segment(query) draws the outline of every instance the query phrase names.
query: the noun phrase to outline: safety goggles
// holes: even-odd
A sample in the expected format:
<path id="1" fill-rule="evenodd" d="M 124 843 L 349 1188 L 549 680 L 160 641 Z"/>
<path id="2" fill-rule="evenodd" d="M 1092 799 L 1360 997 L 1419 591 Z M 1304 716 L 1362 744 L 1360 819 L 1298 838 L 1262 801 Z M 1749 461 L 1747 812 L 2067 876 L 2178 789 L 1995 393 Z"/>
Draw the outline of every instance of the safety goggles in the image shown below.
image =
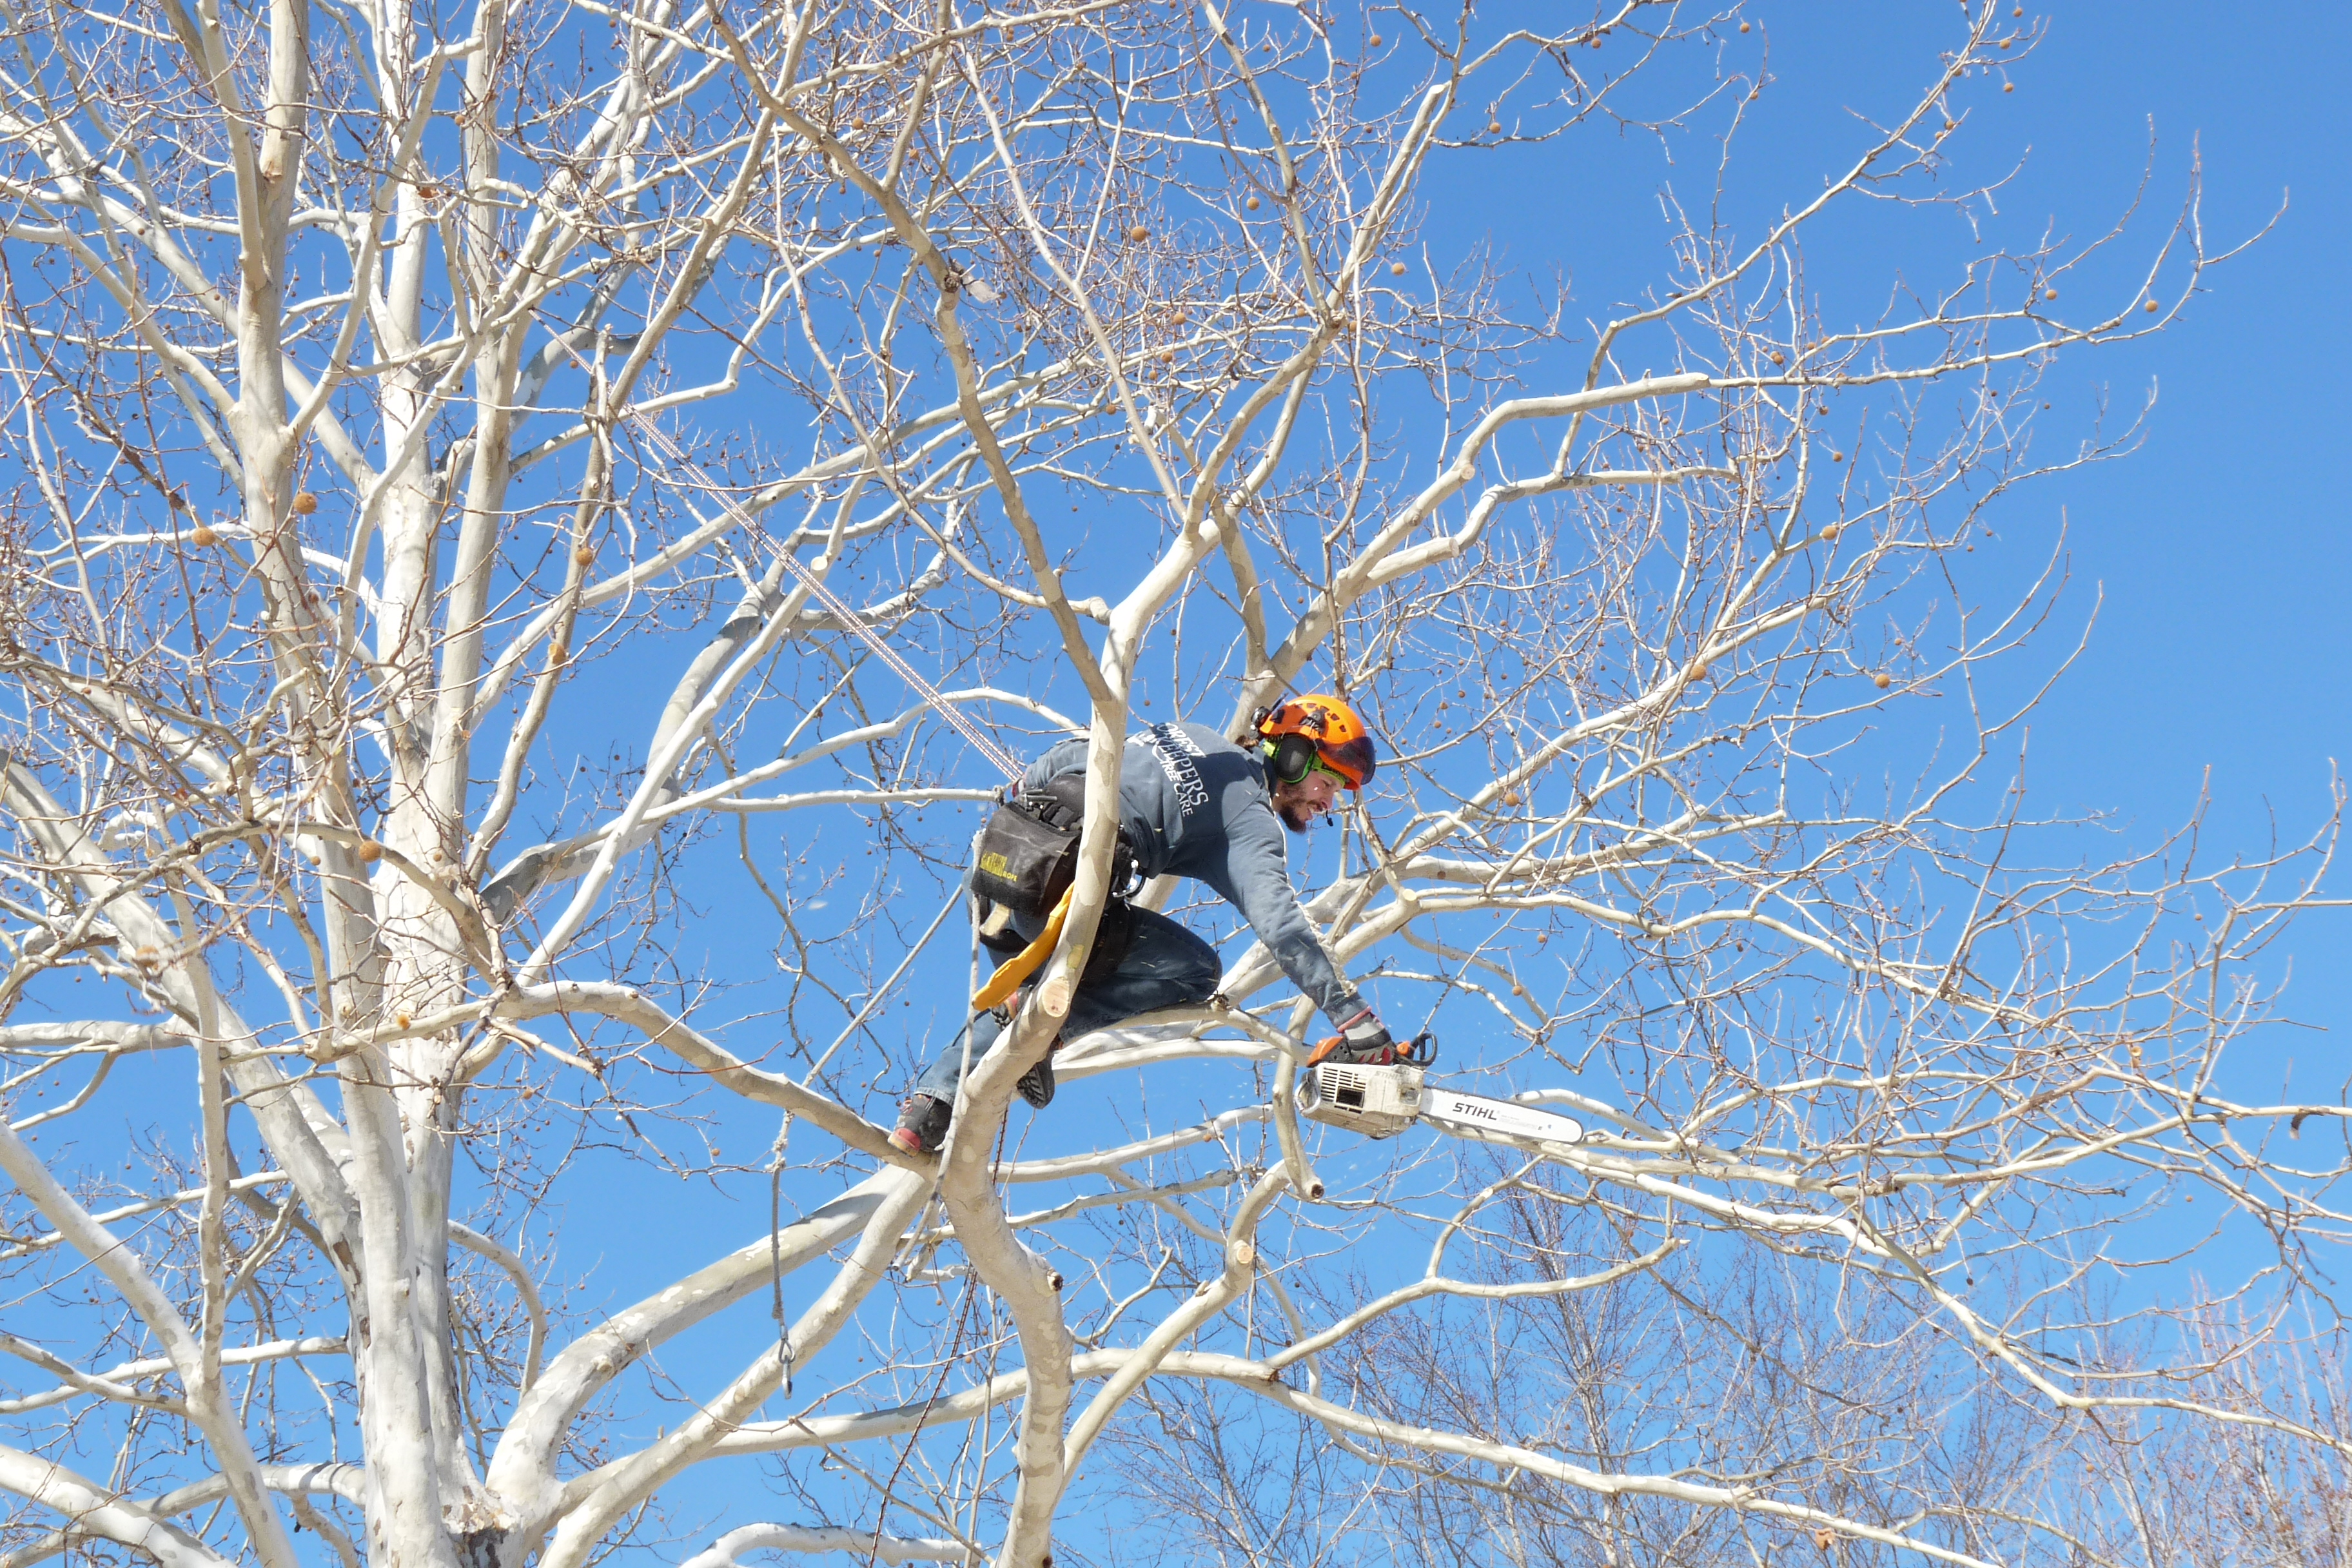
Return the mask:
<path id="1" fill-rule="evenodd" d="M 1360 735 L 1344 742 L 1336 743 L 1318 742 L 1316 765 L 1337 777 L 1349 789 L 1360 790 L 1370 783 L 1376 770 L 1376 752 L 1369 737 Z"/>

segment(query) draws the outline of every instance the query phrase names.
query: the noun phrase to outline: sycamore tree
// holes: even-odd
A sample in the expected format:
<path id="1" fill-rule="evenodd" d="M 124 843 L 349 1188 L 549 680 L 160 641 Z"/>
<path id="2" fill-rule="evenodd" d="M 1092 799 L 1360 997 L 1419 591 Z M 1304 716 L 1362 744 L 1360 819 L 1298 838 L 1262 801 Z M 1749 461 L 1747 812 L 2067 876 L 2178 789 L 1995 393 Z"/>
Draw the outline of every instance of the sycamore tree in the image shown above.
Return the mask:
<path id="1" fill-rule="evenodd" d="M 2331 833 L 2217 861 L 2194 836 L 2120 850 L 2036 816 L 2022 765 L 2063 559 L 2054 538 L 1991 542 L 2015 487 L 2127 447 L 2129 418 L 2033 454 L 2052 363 L 2164 328 L 2210 266 L 2191 180 L 2178 216 L 2019 247 L 1935 241 L 1990 211 L 1956 157 L 2039 24 L 1970 0 L 1906 98 L 1873 91 L 1829 163 L 1733 177 L 1741 126 L 1769 89 L 1764 27 L 1683 4 L 1348 9 L 1114 0 L 929 5 L 495 0 L 425 11 L 359 0 L 11 5 L 0 71 L 5 585 L 5 1561 L 575 1568 L 625 1548 L 714 1568 L 782 1551 L 934 1561 L 2024 1562 L 2310 1560 L 2352 1531 L 2330 1279 L 2345 1107 L 2239 1048 L 2273 1019 L 2282 932 L 2322 894 Z M 1121 739 L 1176 715 L 1230 728 L 1282 691 L 1343 690 L 1382 737 L 1375 785 L 1291 862 L 1335 952 L 1402 1031 L 1439 1016 L 1459 1082 L 1571 1109 L 1590 1136 L 1548 1156 L 1302 1127 L 1290 1099 L 1314 1020 L 1223 909 L 1189 906 L 1231 962 L 1214 1002 L 1065 1044 L 1057 1105 L 1007 1119 L 1016 1077 L 1047 1050 L 1107 900 Z M 882 1135 L 912 1068 L 957 1034 L 977 973 L 957 879 L 1000 769 L 1064 735 L 1087 737 L 1089 821 L 1071 920 L 935 1161 L 900 1156 Z M 1590 210 L 1581 255 L 1535 255 L 1432 221 L 1494 159 L 1561 190 L 1664 143 L 1719 146 L 1638 215 Z M 1824 289 L 1825 227 L 1925 216 L 1897 271 Z M 1603 256 L 1644 289 L 1609 307 L 1568 291 Z M 1989 601 L 1976 567 L 2048 562 Z"/>

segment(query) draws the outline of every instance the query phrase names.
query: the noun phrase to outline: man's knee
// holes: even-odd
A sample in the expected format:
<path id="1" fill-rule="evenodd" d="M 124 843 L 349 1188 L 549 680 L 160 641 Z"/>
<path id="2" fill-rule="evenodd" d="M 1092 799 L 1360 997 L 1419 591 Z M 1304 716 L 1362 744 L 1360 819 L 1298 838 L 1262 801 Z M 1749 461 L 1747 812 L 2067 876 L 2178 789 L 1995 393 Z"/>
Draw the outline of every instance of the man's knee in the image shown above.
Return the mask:
<path id="1" fill-rule="evenodd" d="M 1184 926 L 1158 916 L 1150 931 L 1150 966 L 1156 978 L 1171 991 L 1181 993 L 1183 1000 L 1169 1005 L 1196 1005 L 1214 994 L 1223 975 L 1223 961 L 1215 949 Z"/>
<path id="2" fill-rule="evenodd" d="M 1195 960 L 1193 984 L 1196 1001 L 1204 1002 L 1216 993 L 1222 981 L 1223 970 L 1223 959 L 1217 950 L 1206 942 L 1196 938 L 1194 942 Z"/>

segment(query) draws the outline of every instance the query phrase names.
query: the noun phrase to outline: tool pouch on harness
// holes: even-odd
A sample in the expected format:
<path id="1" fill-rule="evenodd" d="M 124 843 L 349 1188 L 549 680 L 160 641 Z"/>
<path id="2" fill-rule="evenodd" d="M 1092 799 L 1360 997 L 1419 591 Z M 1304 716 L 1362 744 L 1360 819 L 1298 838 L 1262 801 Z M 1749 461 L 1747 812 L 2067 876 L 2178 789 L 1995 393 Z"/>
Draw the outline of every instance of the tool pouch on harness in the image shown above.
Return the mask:
<path id="1" fill-rule="evenodd" d="M 1015 915 L 1039 921 L 1047 917 L 1074 881 L 1084 817 L 1084 775 L 1074 773 L 1055 778 L 1043 790 L 1024 791 L 996 809 L 981 839 L 970 886 L 974 895 Z M 1123 889 L 1133 874 L 1133 857 L 1122 833 L 1113 861 L 1111 881 L 1114 889 Z"/>
<path id="2" fill-rule="evenodd" d="M 1017 915 L 1037 920 L 1046 917 L 1074 880 L 1083 820 L 1083 776 L 1066 781 L 1055 779 L 1043 791 L 1023 791 L 995 810 L 981 839 L 970 887 L 977 897 Z"/>
<path id="3" fill-rule="evenodd" d="M 1043 790 L 1024 791 L 997 808 L 982 835 L 970 882 L 972 915 L 982 944 L 1001 958 L 1022 952 L 1028 942 L 1014 930 L 1014 916 L 1045 921 L 1074 881 L 1084 818 L 1085 775 L 1074 773 L 1054 778 Z M 1117 892 L 1106 907 L 1080 983 L 1099 979 L 1117 966 L 1131 942 L 1132 910 Z M 1114 855 L 1111 881 L 1115 889 L 1125 889 L 1133 878 L 1133 857 L 1123 833 Z"/>

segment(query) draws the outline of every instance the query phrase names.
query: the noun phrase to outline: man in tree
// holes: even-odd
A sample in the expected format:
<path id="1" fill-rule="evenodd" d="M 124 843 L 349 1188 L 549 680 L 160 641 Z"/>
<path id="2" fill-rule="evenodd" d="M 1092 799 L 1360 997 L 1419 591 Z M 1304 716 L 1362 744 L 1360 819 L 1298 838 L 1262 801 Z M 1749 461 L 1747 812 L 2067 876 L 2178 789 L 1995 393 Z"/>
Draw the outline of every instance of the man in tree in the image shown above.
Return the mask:
<path id="1" fill-rule="evenodd" d="M 1340 787 L 1360 792 L 1376 771 L 1376 749 L 1360 717 L 1340 697 L 1307 696 L 1259 714 L 1255 726 L 1255 754 L 1198 723 L 1157 723 L 1126 742 L 1120 777 L 1120 840 L 1141 877 L 1177 876 L 1200 879 L 1239 909 L 1289 977 L 1339 1028 L 1342 1060 L 1382 1060 L 1391 1037 L 1340 973 L 1290 885 L 1282 827 L 1301 834 L 1329 813 Z M 1071 998 L 1063 1036 L 1079 1036 L 1146 1012 L 1202 1004 L 1213 994 L 1224 966 L 1214 949 L 1173 919 L 1114 900 L 1106 910 L 1084 973 Z M 967 1055 L 960 1035 L 917 1081 L 891 1138 L 908 1152 L 935 1152 L 944 1142 Z M 1076 738 L 1051 748 L 1024 773 L 1022 792 L 1040 793 L 1085 769 L 1087 742 Z M 972 1022 L 970 1057 L 975 1060 L 994 1045 L 1018 1000 L 1002 1013 L 984 1013 Z M 1041 1109 L 1054 1097 L 1051 1053 L 1019 1082 L 1023 1098 Z M 1043 917 L 1016 917 L 1010 922 L 1024 942 L 1035 940 L 1046 927 Z"/>

